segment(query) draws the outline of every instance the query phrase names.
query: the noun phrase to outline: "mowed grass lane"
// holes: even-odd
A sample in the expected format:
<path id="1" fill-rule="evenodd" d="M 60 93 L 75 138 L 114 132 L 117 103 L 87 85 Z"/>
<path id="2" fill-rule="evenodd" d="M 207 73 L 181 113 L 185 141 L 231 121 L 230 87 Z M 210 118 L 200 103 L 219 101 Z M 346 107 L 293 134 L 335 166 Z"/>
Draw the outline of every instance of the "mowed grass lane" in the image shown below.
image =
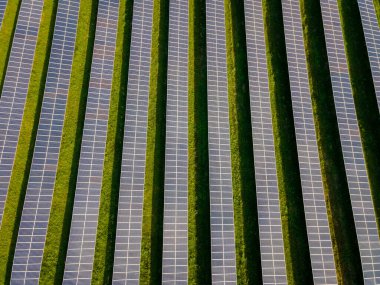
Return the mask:
<path id="1" fill-rule="evenodd" d="M 191 285 L 211 283 L 211 259 L 210 226 L 210 211 L 208 149 L 208 126 L 207 103 L 207 72 L 206 49 L 206 13 L 205 15 L 206 4 L 205 0 L 189 0 L 189 53 L 188 94 L 188 127 L 189 131 L 188 144 L 188 175 L 189 179 L 188 190 L 188 230 L 189 238 L 188 242 L 189 258 L 188 270 L 189 270 L 188 280 Z"/>
<path id="2" fill-rule="evenodd" d="M 62 281 L 71 221 L 73 202 L 75 191 L 83 126 L 88 89 L 95 31 L 97 7 L 98 0 L 81 0 L 80 7 L 77 30 L 77 39 L 75 44 L 75 48 L 70 86 L 67 101 L 57 172 L 48 227 L 40 278 L 40 284 L 61 284 Z"/>
<path id="3" fill-rule="evenodd" d="M 114 260 L 115 240 L 117 221 L 119 192 L 123 144 L 125 115 L 128 75 L 131 35 L 133 7 L 133 0 L 120 0 L 120 4 L 118 27 L 114 65 L 114 71 L 111 94 L 105 157 L 104 166 L 97 233 L 96 242 L 95 255 L 92 278 L 92 284 L 112 284 L 112 277 Z"/>
<path id="4" fill-rule="evenodd" d="M 154 0 L 152 35 L 151 62 L 150 71 L 150 88 L 148 108 L 148 122 L 147 135 L 146 158 L 145 180 L 144 191 L 141 250 L 140 273 L 140 284 L 160 284 L 162 272 L 162 253 L 163 231 L 164 188 L 165 152 L 165 137 L 167 77 L 168 25 L 169 27 L 169 1 L 158 0 Z"/>

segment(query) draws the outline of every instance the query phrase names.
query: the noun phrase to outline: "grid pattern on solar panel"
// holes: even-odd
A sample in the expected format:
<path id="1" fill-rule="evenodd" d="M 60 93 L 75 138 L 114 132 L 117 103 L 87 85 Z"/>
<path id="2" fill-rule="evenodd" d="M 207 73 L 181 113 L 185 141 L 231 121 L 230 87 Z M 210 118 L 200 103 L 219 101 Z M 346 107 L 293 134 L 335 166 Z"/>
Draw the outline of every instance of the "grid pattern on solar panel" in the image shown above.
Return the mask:
<path id="1" fill-rule="evenodd" d="M 6 8 L 7 2 L 9 0 L 0 0 L 0 30 L 2 26 L 2 19 L 3 21 L 4 13 Z"/>
<path id="2" fill-rule="evenodd" d="M 34 152 L 23 210 L 16 247 L 12 271 L 11 282 L 19 284 L 30 283 L 38 283 L 51 204 L 57 167 L 60 144 L 70 78 L 75 41 L 79 6 L 79 0 L 61 0 L 58 6 L 51 52 L 42 107 Z"/>
<path id="3" fill-rule="evenodd" d="M 152 31 L 153 9 L 153 0 L 142 0 L 140 1 L 134 1 L 132 27 L 132 35 L 130 53 L 130 59 L 128 79 L 127 96 L 122 163 L 119 197 L 117 228 L 115 250 L 113 277 L 113 284 L 139 284 L 142 219 L 144 188 L 146 155 L 147 121 L 149 90 Z"/>
<path id="4" fill-rule="evenodd" d="M 230 146 L 229 111 L 228 101 L 227 78 L 225 20 L 224 0 L 210 0 L 206 2 L 206 22 L 207 56 L 208 112 L 209 168 L 210 206 L 211 230 L 211 250 L 212 284 L 227 283 L 233 284 L 237 282 L 234 230 L 234 224 L 231 163 Z"/>
<path id="5" fill-rule="evenodd" d="M 98 220 L 100 195 L 101 189 L 108 120 L 109 105 L 113 73 L 119 5 L 119 0 L 99 0 L 95 39 L 89 87 L 83 133 L 77 181 L 70 234 L 64 274 L 64 284 L 91 284 L 91 279 L 95 248 L 95 243 Z"/>
<path id="6" fill-rule="evenodd" d="M 339 12 L 336 0 L 322 0 L 321 4 L 324 28 L 329 62 L 332 86 L 342 148 L 349 187 L 361 258 L 365 284 L 380 284 L 380 243 L 377 229 L 376 220 L 365 164 L 361 142 L 358 123 L 356 116 L 354 101 L 350 86 L 349 75 L 344 49 L 344 44 L 342 30 L 340 24 Z"/>
<path id="7" fill-rule="evenodd" d="M 380 111 L 380 28 L 377 19 L 373 1 L 371 0 L 358 0 L 358 4 L 361 17 L 364 34 L 371 68 L 373 80 L 375 88 L 378 105 Z"/>
<path id="8" fill-rule="evenodd" d="M 15 32 L 2 92 L 0 100 L 0 225 L 2 219 L 4 208 L 12 171 L 23 114 L 25 102 L 27 94 L 37 39 L 43 4 L 43 0 L 23 0 L 21 6 Z"/>
<path id="9" fill-rule="evenodd" d="M 163 253 L 163 267 L 162 282 L 168 284 L 187 284 L 188 276 L 188 184 L 188 109 L 188 88 L 187 90 L 188 79 L 188 1 L 184 0 L 170 0 L 169 31 L 167 97 L 166 124 L 165 180 L 164 201 L 165 201 L 164 212 Z"/>
<path id="10" fill-rule="evenodd" d="M 305 214 L 313 275 L 314 284 L 337 284 L 336 274 L 326 206 L 322 181 L 317 142 L 312 109 L 312 105 L 308 82 L 306 63 L 299 3 L 297 0 L 284 0 L 282 3 L 286 44 L 293 111 L 302 188 Z"/>
<path id="11" fill-rule="evenodd" d="M 252 127 L 255 171 L 259 229 L 262 266 L 263 284 L 287 284 L 283 238 L 282 232 L 280 206 L 277 177 L 271 110 L 266 55 L 265 39 L 261 0 L 244 0 L 247 51 L 249 72 L 249 80 L 250 100 Z"/>

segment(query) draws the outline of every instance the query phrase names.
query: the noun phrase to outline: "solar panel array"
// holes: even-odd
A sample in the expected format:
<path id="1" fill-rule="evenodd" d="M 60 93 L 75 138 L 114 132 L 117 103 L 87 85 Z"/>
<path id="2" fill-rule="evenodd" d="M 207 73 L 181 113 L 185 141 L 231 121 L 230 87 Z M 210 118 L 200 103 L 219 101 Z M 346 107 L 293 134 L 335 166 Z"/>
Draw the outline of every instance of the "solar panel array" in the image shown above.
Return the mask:
<path id="1" fill-rule="evenodd" d="M 207 49 L 207 77 L 208 99 L 208 132 L 209 154 L 209 176 L 210 198 L 211 238 L 211 251 L 212 283 L 215 284 L 221 283 L 228 284 L 236 283 L 236 268 L 235 251 L 233 202 L 230 145 L 229 110 L 228 102 L 227 69 L 224 0 L 210 0 L 206 2 L 206 27 Z"/>
<path id="2" fill-rule="evenodd" d="M 17 239 L 11 275 L 11 284 L 37 284 L 39 281 L 56 175 L 75 47 L 80 0 L 58 0 L 54 32 L 37 134 Z M 63 284 L 90 284 L 92 280 L 109 113 L 119 16 L 119 0 L 99 0 L 91 71 L 71 226 L 63 279 Z M 133 1 L 133 13 L 124 133 L 112 284 L 139 284 L 146 161 L 154 0 Z M 188 258 L 188 94 L 189 4 L 187 0 L 170 0 L 169 12 L 164 203 L 162 269 L 162 284 L 187 284 L 189 280 Z M 208 131 L 212 284 L 237 284 L 229 113 L 225 13 L 225 0 L 206 0 L 207 83 Z M 263 284 L 288 284 L 283 237 L 266 51 L 262 0 L 244 0 L 244 4 L 253 146 Z M 307 231 L 314 284 L 338 284 L 323 185 L 308 77 L 299 0 L 282 0 L 282 6 L 292 105 Z M 344 42 L 337 0 L 320 0 L 334 100 L 365 284 L 380 284 L 380 241 L 366 167 L 344 48 Z M 11 177 L 31 74 L 44 0 L 22 0 L 0 99 L 0 226 Z M 379 109 L 380 105 L 380 29 L 372 0 L 358 0 L 359 7 Z M 0 28 L 8 0 L 0 0 Z"/>
<path id="3" fill-rule="evenodd" d="M 0 101 L 0 225 L 2 220 L 4 208 L 12 171 L 19 135 L 29 83 L 41 17 L 43 2 L 42 0 L 24 0 L 21 5 L 14 36 L 1 96 Z"/>
<path id="4" fill-rule="evenodd" d="M 9 0 L 0 0 L 0 29 L 2 26 L 2 21 L 4 16 L 5 8 L 6 10 L 7 1 Z"/>
<path id="5" fill-rule="evenodd" d="M 99 0 L 94 47 L 89 87 L 83 133 L 79 165 L 70 234 L 64 276 L 63 284 L 87 284 L 91 283 L 99 209 L 99 204 L 101 189 L 107 130 L 110 98 L 112 83 L 118 21 L 119 0 Z"/>
<path id="6" fill-rule="evenodd" d="M 340 23 L 338 6 L 336 0 L 322 0 L 321 5 L 327 48 L 332 86 L 340 136 L 352 205 L 361 258 L 365 284 L 380 284 L 380 243 L 378 234 L 375 214 L 366 169 L 361 142 L 358 122 L 356 117 L 354 101 L 350 86 L 349 74 L 344 49 L 343 35 Z"/>
<path id="7" fill-rule="evenodd" d="M 333 252 L 323 187 L 313 115 L 311 98 L 308 83 L 308 78 L 306 64 L 306 59 L 303 40 L 301 19 L 299 3 L 297 0 L 284 0 L 282 4 L 287 55 L 288 61 L 290 83 L 297 147 L 300 170 L 302 189 L 307 230 L 314 284 L 335 284 L 337 283 Z"/>
<path id="8" fill-rule="evenodd" d="M 380 111 L 380 28 L 377 19 L 373 0 L 358 0 L 358 4 L 361 17 L 367 49 L 369 57 L 370 65 L 377 98 L 378 106 Z"/>
<path id="9" fill-rule="evenodd" d="M 380 111 L 380 27 L 376 17 L 376 13 L 373 0 L 358 0 L 359 9 L 362 22 L 365 40 L 367 45 L 367 49 L 369 58 L 369 62 L 371 67 L 373 82 L 375 86 L 376 95 L 378 107 Z"/>
<path id="10" fill-rule="evenodd" d="M 167 98 L 166 123 L 165 179 L 164 200 L 163 253 L 163 269 L 162 280 L 164 284 L 187 284 L 188 276 L 188 95 L 188 90 L 187 86 L 188 78 L 188 9 L 189 4 L 187 0 L 170 0 L 169 27 Z"/>
<path id="11" fill-rule="evenodd" d="M 267 67 L 262 2 L 261 0 L 246 0 L 244 3 L 248 65 L 251 115 L 254 157 L 259 230 L 262 273 L 263 279 L 263 284 L 287 284 L 284 249 L 277 176 L 272 120 Z"/>
<path id="12" fill-rule="evenodd" d="M 113 281 L 114 284 L 139 284 L 142 219 L 144 190 L 146 151 L 147 128 L 151 51 L 152 31 L 153 9 L 153 0 L 142 0 L 140 1 L 134 1 L 130 55 L 130 61 L 129 65 L 126 109 L 122 163 L 119 196 L 117 227 L 114 262 Z"/>
<path id="13" fill-rule="evenodd" d="M 58 6 L 53 39 L 42 107 L 37 135 L 24 205 L 21 220 L 14 259 L 11 280 L 17 284 L 38 283 L 44 248 L 56 173 L 63 125 L 70 79 L 72 62 L 74 52 L 79 6 L 79 0 L 60 0 Z"/>

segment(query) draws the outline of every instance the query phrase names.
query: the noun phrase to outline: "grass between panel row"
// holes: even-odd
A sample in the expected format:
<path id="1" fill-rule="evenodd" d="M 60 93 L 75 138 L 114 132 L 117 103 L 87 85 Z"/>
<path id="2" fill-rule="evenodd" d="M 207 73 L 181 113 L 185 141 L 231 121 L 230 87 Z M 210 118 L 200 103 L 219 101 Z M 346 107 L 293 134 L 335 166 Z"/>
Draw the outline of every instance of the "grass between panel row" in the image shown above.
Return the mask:
<path id="1" fill-rule="evenodd" d="M 189 55 L 188 94 L 189 98 L 188 117 L 189 141 L 188 152 L 188 174 L 189 178 L 188 187 L 188 249 L 189 253 L 188 266 L 188 281 L 190 285 L 203 284 L 211 284 L 211 271 L 210 216 L 209 179 L 208 150 L 207 84 L 206 32 L 206 27 L 205 0 L 189 0 Z"/>
<path id="2" fill-rule="evenodd" d="M 162 266 L 163 221 L 164 197 L 165 144 L 166 107 L 167 77 L 167 61 L 168 39 L 169 7 L 169 1 L 161 0 L 153 0 L 154 6 L 152 33 L 152 44 L 150 74 L 150 87 L 148 115 L 146 163 L 144 193 L 142 235 L 141 249 L 140 280 L 140 284 L 161 284 Z"/>
<path id="3" fill-rule="evenodd" d="M 33 153 L 35 141 L 45 84 L 52 40 L 57 6 L 58 0 L 44 2 L 34 59 L 31 75 L 20 132 L 10 184 L 8 190 L 7 196 L 0 233 L 0 273 L 0 284 L 8 284 L 10 280 L 12 266 L 17 237 L 22 211 Z"/>
<path id="4" fill-rule="evenodd" d="M 304 211 L 295 133 L 288 69 L 285 41 L 281 1 L 277 0 L 264 0 L 263 5 L 267 61 L 268 65 L 269 84 L 271 100 L 272 117 L 275 147 L 277 174 L 280 197 L 281 215 L 286 262 L 287 276 L 289 284 L 313 284 L 311 268 L 310 255 L 308 244 Z"/>
<path id="5" fill-rule="evenodd" d="M 375 210 L 379 232 L 380 235 L 380 154 L 379 150 L 380 134 L 380 118 L 370 65 L 360 15 L 358 5 L 356 0 L 338 0 L 340 12 L 346 53 L 352 88 L 363 148 L 364 154 Z M 376 8 L 380 8 L 380 0 L 374 0 Z"/>
<path id="6" fill-rule="evenodd" d="M 118 204 L 118 200 L 120 181 L 122 156 L 125 115 L 128 75 L 131 36 L 133 5 L 133 0 L 120 0 L 120 5 L 116 46 L 114 65 L 114 70 L 110 103 L 106 148 L 102 186 L 97 233 L 92 280 L 92 284 L 111 284 L 114 260 L 115 238 L 117 224 Z"/>
<path id="7" fill-rule="evenodd" d="M 228 79 L 228 90 L 229 112 L 231 147 L 231 153 L 233 188 L 234 218 L 235 232 L 237 279 L 240 284 L 262 284 L 262 278 L 259 234 L 255 186 L 255 177 L 253 155 L 253 149 L 250 104 L 246 45 L 245 38 L 244 1 L 237 1 L 225 0 L 225 7 L 227 55 Z"/>
<path id="8" fill-rule="evenodd" d="M 21 4 L 21 0 L 14 0 L 12 1 L 8 1 L 4 15 L 2 23 L 0 23 L 1 27 L 0 32 L 0 41 L 1 45 L 0 54 L 0 96 L 2 90 L 8 62 L 12 44 L 14 34 L 17 22 L 18 15 Z"/>
<path id="9" fill-rule="evenodd" d="M 318 2 L 310 0 L 301 0 L 300 5 L 301 9 L 304 39 L 313 111 L 323 180 L 331 234 L 336 265 L 338 282 L 342 284 L 361 284 L 363 281 L 363 277 L 352 209 L 339 134 L 339 133 L 328 62 L 320 4 Z"/>
<path id="10" fill-rule="evenodd" d="M 40 284 L 61 284 L 63 279 L 63 275 L 70 229 L 73 203 L 75 191 L 83 127 L 90 73 L 95 32 L 97 7 L 97 0 L 81 0 L 78 18 L 77 37 L 73 61 L 71 77 L 66 109 L 56 178 L 48 227 L 41 270 L 40 280 Z"/>
<path id="11" fill-rule="evenodd" d="M 373 0 L 374 5 L 378 21 L 380 24 L 380 0 Z"/>

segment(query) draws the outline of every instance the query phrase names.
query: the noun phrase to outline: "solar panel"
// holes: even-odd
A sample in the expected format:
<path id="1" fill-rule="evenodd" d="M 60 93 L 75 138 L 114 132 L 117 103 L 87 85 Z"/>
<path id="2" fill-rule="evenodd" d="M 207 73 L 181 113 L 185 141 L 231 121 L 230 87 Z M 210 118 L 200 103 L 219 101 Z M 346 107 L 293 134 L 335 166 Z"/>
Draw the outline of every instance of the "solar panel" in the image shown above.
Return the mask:
<path id="1" fill-rule="evenodd" d="M 150 72 L 152 30 L 153 8 L 153 0 L 142 0 L 140 1 L 134 1 L 133 11 L 132 30 L 128 79 L 126 110 L 121 174 L 116 239 L 114 261 L 113 284 L 139 284 L 140 266 L 142 220 L 146 154 L 147 124 Z"/>
<path id="2" fill-rule="evenodd" d="M 188 88 L 187 90 L 188 79 L 188 1 L 184 0 L 170 0 L 169 29 L 167 97 L 166 124 L 165 180 L 164 201 L 163 264 L 162 282 L 168 284 L 187 284 L 188 276 Z"/>
<path id="3" fill-rule="evenodd" d="M 27 94 L 36 44 L 43 4 L 43 0 L 23 0 L 21 6 L 14 36 L 1 96 L 0 101 L 0 225 L 2 220 L 4 208 L 12 171 L 23 114 L 25 102 Z"/>
<path id="4" fill-rule="evenodd" d="M 266 53 L 262 3 L 261 0 L 244 0 L 247 51 L 249 72 L 249 82 L 251 114 L 256 186 L 261 257 L 263 284 L 287 284 L 283 238 L 282 233 L 282 229 L 276 165 L 271 108 L 266 57 Z"/>
<path id="5" fill-rule="evenodd" d="M 38 282 L 39 278 L 48 223 L 56 173 L 65 111 L 75 44 L 76 30 L 79 8 L 79 0 L 60 0 L 58 6 L 53 39 L 42 107 L 32 163 L 29 178 L 16 247 L 12 270 L 11 283 L 19 283 Z"/>
<path id="6" fill-rule="evenodd" d="M 206 27 L 207 49 L 207 76 L 208 98 L 208 132 L 209 154 L 209 176 L 210 198 L 211 238 L 211 249 L 212 283 L 228 283 L 233 284 L 237 283 L 236 270 L 234 228 L 234 216 L 230 146 L 229 112 L 227 82 L 226 44 L 225 27 L 224 0 L 211 0 L 206 2 Z"/>
<path id="7" fill-rule="evenodd" d="M 370 65 L 375 88 L 378 105 L 380 111 L 380 28 L 377 19 L 373 1 L 371 0 L 358 0 L 358 4 L 361 17 L 366 44 L 369 57 Z"/>
<path id="8" fill-rule="evenodd" d="M 119 0 L 99 0 L 95 38 L 89 87 L 83 133 L 73 212 L 65 268 L 63 284 L 91 284 L 92 270 L 94 258 L 96 234 L 97 230 L 100 198 L 108 121 L 109 107 L 113 73 L 118 22 Z"/>
<path id="9" fill-rule="evenodd" d="M 314 284 L 337 284 L 333 252 L 322 180 L 313 114 L 311 98 L 308 83 L 308 76 L 307 72 L 305 50 L 303 40 L 302 27 L 299 2 L 295 0 L 283 0 L 282 4 L 284 23 L 286 46 L 288 62 L 293 112 L 295 128 L 303 197 L 308 239 L 310 252 Z"/>
<path id="10" fill-rule="evenodd" d="M 376 220 L 363 153 L 358 123 L 355 111 L 354 101 L 350 86 L 349 74 L 344 49 L 344 41 L 340 22 L 338 6 L 336 0 L 322 0 L 321 5 L 327 48 L 334 99 L 344 160 L 354 216 L 361 258 L 365 284 L 380 284 L 380 243 L 377 229 Z"/>
<path id="11" fill-rule="evenodd" d="M 0 0 L 0 30 L 2 26 L 2 22 L 3 18 L 7 3 L 8 0 Z"/>

